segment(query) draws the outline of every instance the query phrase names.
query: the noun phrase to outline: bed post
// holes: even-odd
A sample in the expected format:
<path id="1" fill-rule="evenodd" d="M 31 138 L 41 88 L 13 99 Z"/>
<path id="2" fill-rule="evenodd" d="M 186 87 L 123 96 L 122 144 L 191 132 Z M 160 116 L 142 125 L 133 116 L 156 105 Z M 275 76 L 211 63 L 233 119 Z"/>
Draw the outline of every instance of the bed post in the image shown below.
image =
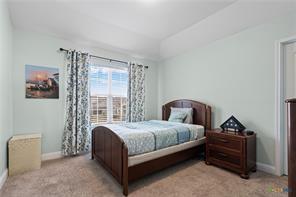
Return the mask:
<path id="1" fill-rule="evenodd" d="M 122 155 L 123 159 L 122 158 L 123 164 L 123 168 L 122 172 L 123 170 L 122 183 L 123 189 L 123 193 L 126 197 L 128 194 L 128 150 L 125 144 L 123 143 Z"/>
<path id="2" fill-rule="evenodd" d="M 95 138 L 94 134 L 94 130 L 93 129 L 91 133 L 92 133 L 91 139 L 92 139 L 91 153 L 91 159 L 94 160 L 94 148 L 95 150 L 94 143 L 95 145 L 94 138 Z"/>
<path id="3" fill-rule="evenodd" d="M 205 124 L 206 129 L 210 130 L 211 128 L 211 107 L 207 105 L 206 108 L 206 126 Z"/>

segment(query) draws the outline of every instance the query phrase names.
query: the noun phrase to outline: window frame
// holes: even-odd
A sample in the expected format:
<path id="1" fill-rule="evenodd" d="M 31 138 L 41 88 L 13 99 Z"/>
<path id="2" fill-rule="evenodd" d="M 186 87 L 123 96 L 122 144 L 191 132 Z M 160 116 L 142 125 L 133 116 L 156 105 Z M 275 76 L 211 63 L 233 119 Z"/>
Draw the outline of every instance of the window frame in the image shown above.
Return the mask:
<path id="1" fill-rule="evenodd" d="M 128 89 L 126 91 L 126 96 L 124 95 L 116 94 L 112 94 L 112 75 L 113 71 L 119 71 L 117 70 L 125 71 L 127 74 L 128 76 L 128 67 L 126 63 L 126 66 L 114 66 L 111 61 L 110 63 L 111 65 L 107 65 L 103 64 L 101 65 L 98 63 L 91 63 L 90 66 L 90 75 L 91 73 L 91 67 L 105 68 L 108 69 L 108 83 L 107 81 L 108 87 L 108 94 L 100 94 L 96 96 L 102 97 L 106 97 L 106 106 L 107 115 L 106 117 L 107 121 L 102 123 L 98 122 L 95 123 L 91 122 L 91 125 L 96 126 L 98 126 L 104 124 L 111 124 L 116 123 L 125 122 L 125 120 L 121 121 L 113 121 L 113 97 L 117 97 L 126 98 L 127 101 L 127 97 Z M 92 116 L 92 104 L 90 101 L 90 116 Z M 90 98 L 92 97 L 91 88 L 90 89 Z M 90 78 L 90 82 L 89 86 L 91 86 L 91 76 Z M 128 79 L 127 81 L 127 89 L 128 87 Z"/>

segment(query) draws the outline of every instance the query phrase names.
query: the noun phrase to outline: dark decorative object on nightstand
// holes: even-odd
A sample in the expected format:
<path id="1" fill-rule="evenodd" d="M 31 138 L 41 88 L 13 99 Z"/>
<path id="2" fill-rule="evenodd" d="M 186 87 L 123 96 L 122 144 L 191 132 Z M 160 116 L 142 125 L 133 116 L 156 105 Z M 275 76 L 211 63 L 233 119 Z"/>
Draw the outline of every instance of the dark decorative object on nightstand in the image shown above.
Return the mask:
<path id="1" fill-rule="evenodd" d="M 249 132 L 245 131 L 241 132 L 236 132 L 224 131 L 220 129 L 216 129 L 212 130 L 206 130 L 206 164 L 211 164 L 228 169 L 240 174 L 242 178 L 248 179 L 250 171 L 256 172 L 256 136 L 255 132 Z"/>
<path id="2" fill-rule="evenodd" d="M 223 130 L 223 131 L 228 130 L 238 131 L 240 132 L 244 130 L 245 130 L 244 124 L 243 126 L 233 115 L 229 118 L 220 126 Z"/>

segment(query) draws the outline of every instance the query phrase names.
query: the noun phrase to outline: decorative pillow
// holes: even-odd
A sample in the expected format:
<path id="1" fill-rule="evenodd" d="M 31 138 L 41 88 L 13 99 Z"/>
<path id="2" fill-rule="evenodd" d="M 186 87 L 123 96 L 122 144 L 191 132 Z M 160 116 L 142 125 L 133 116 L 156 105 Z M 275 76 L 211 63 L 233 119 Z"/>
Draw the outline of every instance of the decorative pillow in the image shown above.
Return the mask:
<path id="1" fill-rule="evenodd" d="M 175 112 L 171 112 L 170 116 L 168 120 L 168 121 L 175 122 L 183 123 L 185 118 L 186 118 L 187 114 L 186 112 L 180 111 L 173 111 Z"/>
<path id="2" fill-rule="evenodd" d="M 185 112 L 187 115 L 184 121 L 184 123 L 191 124 L 193 123 L 193 109 L 191 108 L 179 108 L 171 107 L 171 113 L 174 112 L 178 111 Z"/>

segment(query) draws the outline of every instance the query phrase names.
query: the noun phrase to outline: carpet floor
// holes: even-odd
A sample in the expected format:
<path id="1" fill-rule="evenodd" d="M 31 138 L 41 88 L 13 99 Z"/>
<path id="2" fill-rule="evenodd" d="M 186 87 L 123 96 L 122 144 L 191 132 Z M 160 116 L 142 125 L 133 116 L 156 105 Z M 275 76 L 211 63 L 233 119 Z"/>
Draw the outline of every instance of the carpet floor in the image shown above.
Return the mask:
<path id="1" fill-rule="evenodd" d="M 287 178 L 283 177 L 278 177 L 261 172 L 252 173 L 249 180 L 241 179 L 238 175 L 222 169 L 212 166 L 207 166 L 203 161 L 197 160 L 190 160 L 180 164 L 143 178 L 131 184 L 129 196 L 153 197 L 160 196 L 184 196 L 189 197 L 193 196 L 198 197 L 240 197 L 287 196 L 287 193 L 279 192 L 272 192 L 270 188 L 282 188 L 287 186 Z M 81 197 L 122 196 L 122 191 L 120 185 L 95 161 L 89 159 L 89 155 L 72 157 L 60 159 L 44 162 L 40 170 L 30 172 L 8 178 L 0 192 L 0 197 Z"/>

